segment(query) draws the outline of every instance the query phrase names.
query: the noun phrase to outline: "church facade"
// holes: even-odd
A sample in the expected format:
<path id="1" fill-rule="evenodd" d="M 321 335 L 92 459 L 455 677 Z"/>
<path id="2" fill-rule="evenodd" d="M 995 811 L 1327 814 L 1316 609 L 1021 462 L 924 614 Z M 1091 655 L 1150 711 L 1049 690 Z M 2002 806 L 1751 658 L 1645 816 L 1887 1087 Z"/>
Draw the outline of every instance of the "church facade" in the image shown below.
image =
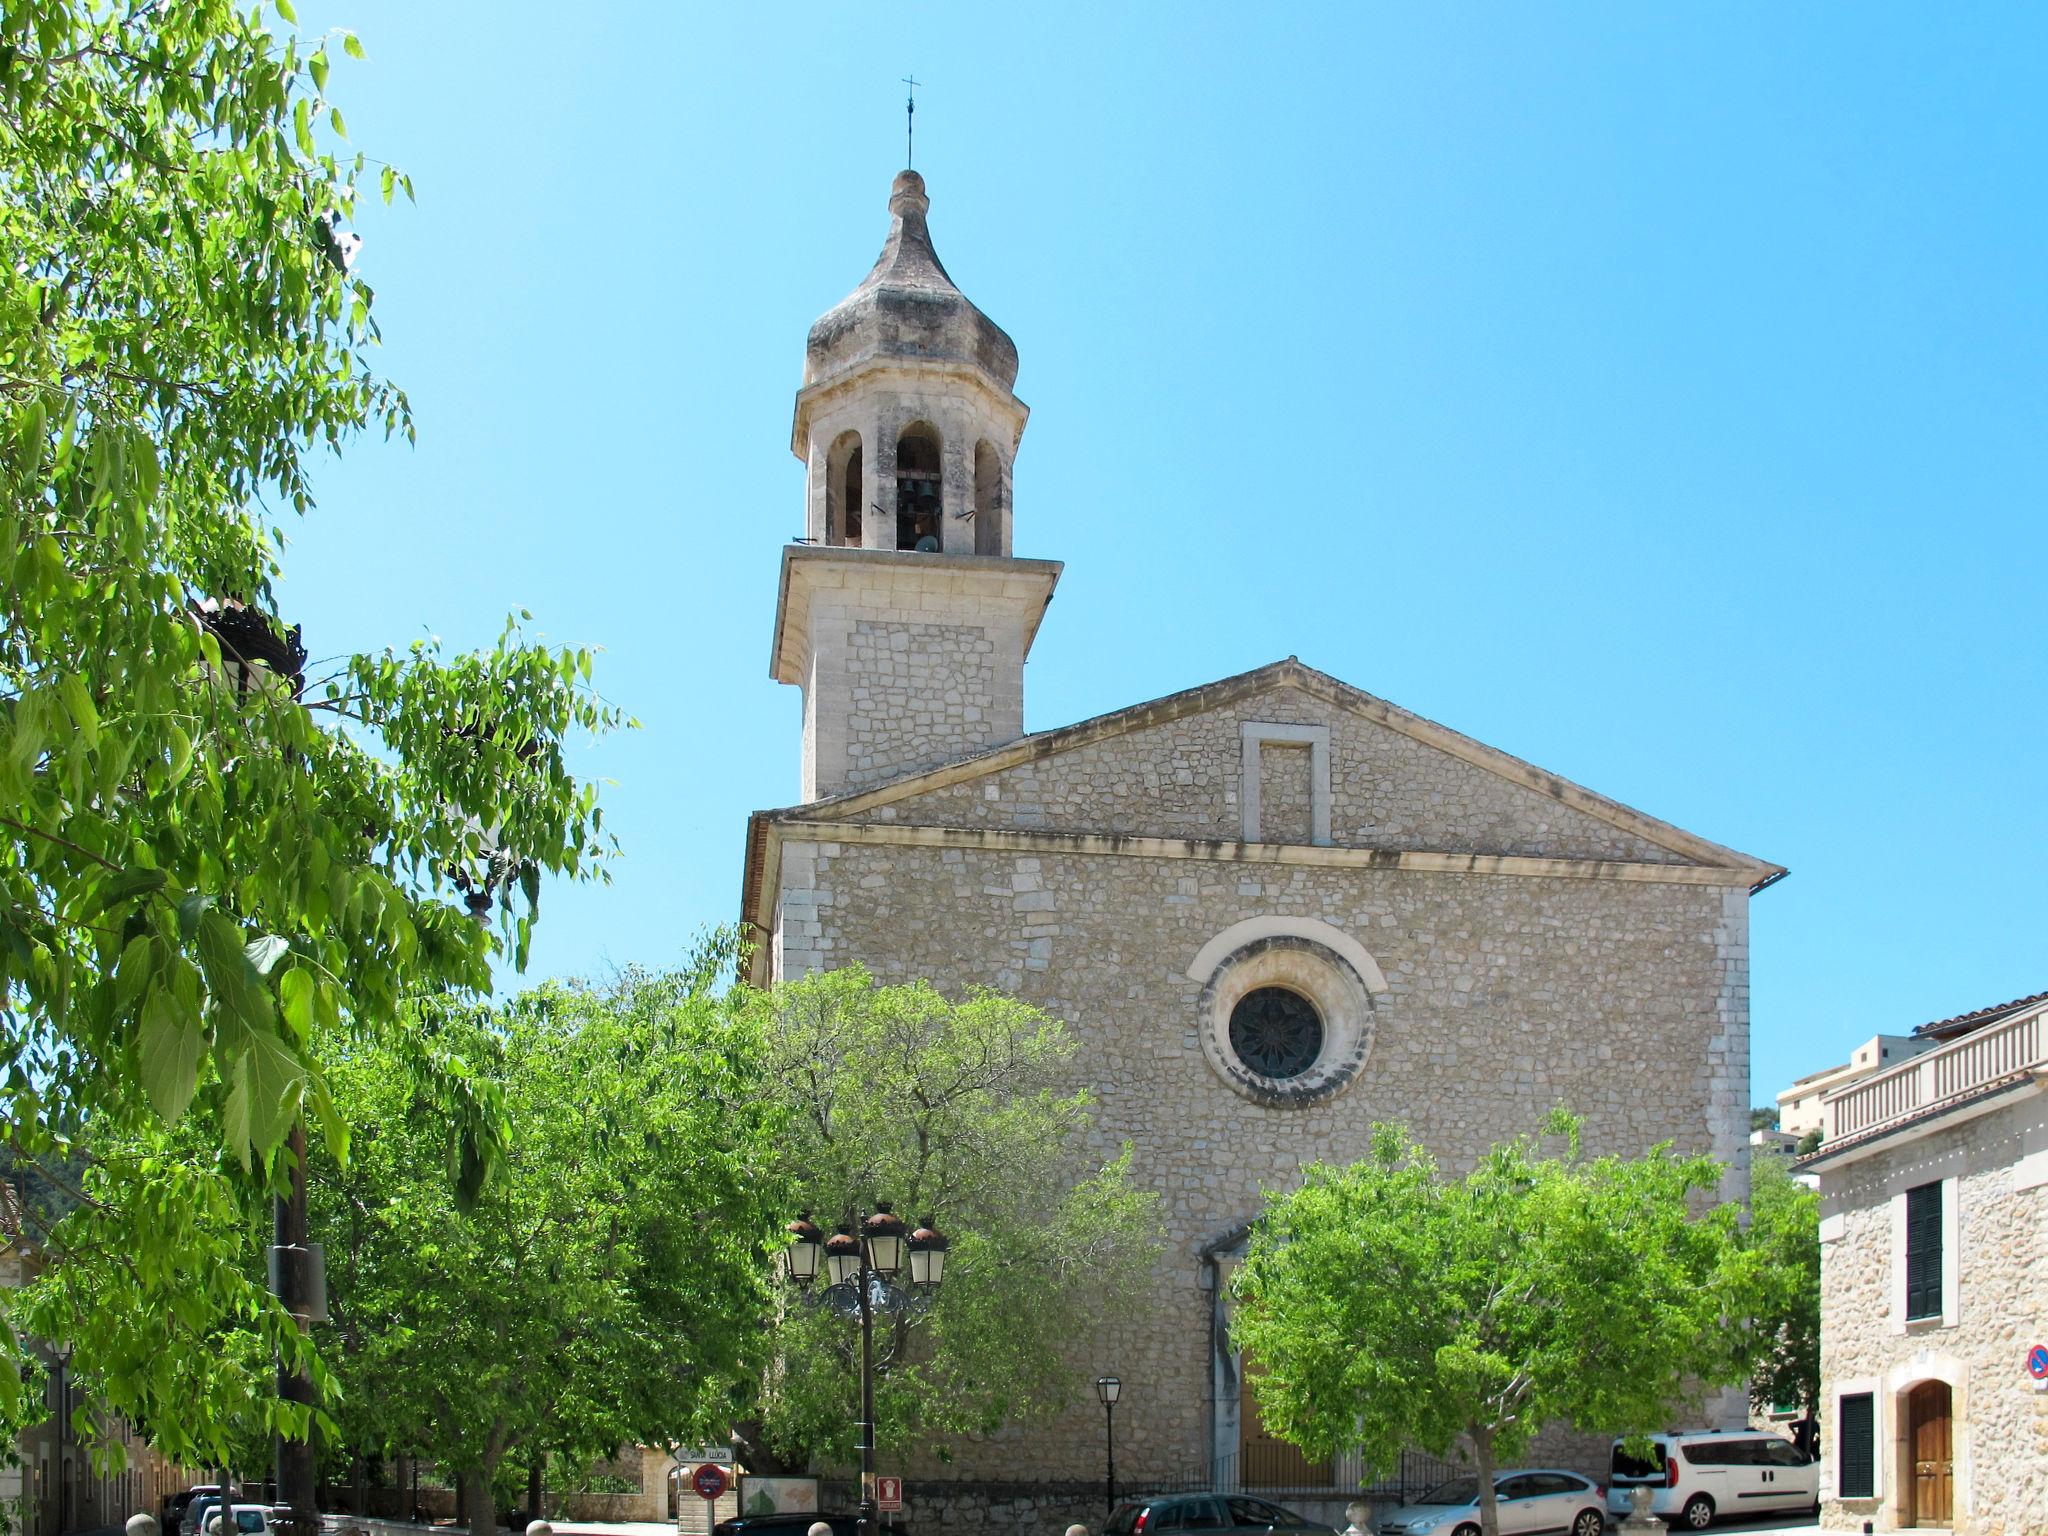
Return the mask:
<path id="1" fill-rule="evenodd" d="M 890 194 L 891 231 L 873 273 L 812 328 L 792 447 L 807 467 L 808 538 L 783 550 L 770 671 L 803 691 L 802 803 L 751 818 L 742 899 L 761 982 L 860 961 L 885 982 L 925 977 L 947 992 L 991 986 L 1062 1017 L 1083 1045 L 1075 1066 L 1098 1099 L 1093 1132 L 1104 1160 L 1129 1141 L 1137 1183 L 1161 1192 L 1167 1242 L 1139 1321 L 1087 1345 L 1086 1373 L 1119 1375 L 1118 1464 L 1125 1479 L 1255 1484 L 1262 1465 L 1298 1499 L 1338 1474 L 1289 1462 L 1259 1431 L 1228 1336 L 1224 1287 L 1265 1189 L 1291 1186 L 1304 1162 L 1358 1159 L 1377 1120 L 1401 1120 L 1453 1171 L 1562 1104 L 1585 1116 L 1590 1151 L 1634 1153 L 1665 1139 L 1727 1160 L 1736 1196 L 1747 1184 L 1749 897 L 1785 871 L 1595 794 L 1292 659 L 1056 730 L 1023 731 L 1023 667 L 1061 566 L 1013 555 L 1012 468 L 1027 414 L 1013 392 L 1017 348 L 958 291 L 932 251 L 923 181 L 905 171 Z M 960 1448 L 949 1477 L 1003 1481 L 1100 1475 L 1103 1423 L 1092 1400 L 1061 1419 Z M 1605 1473 L 1605 1442 L 1550 1448 Z M 1739 1397 L 1709 1413 L 1744 1422 Z"/>

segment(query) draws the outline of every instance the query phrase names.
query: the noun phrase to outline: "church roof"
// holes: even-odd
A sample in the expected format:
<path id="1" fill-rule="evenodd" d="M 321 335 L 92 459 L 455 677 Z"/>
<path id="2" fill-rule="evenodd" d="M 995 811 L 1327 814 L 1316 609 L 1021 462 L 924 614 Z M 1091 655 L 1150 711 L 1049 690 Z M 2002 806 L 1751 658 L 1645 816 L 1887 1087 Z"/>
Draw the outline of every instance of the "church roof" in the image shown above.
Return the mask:
<path id="1" fill-rule="evenodd" d="M 807 389 L 874 359 L 935 361 L 973 364 L 1007 390 L 1015 384 L 1019 357 L 1013 340 L 959 291 L 937 256 L 926 221 L 929 202 L 922 177 L 907 168 L 895 177 L 889 200 L 892 227 L 873 269 L 853 292 L 814 323 L 808 337 L 804 384 Z"/>
<path id="2" fill-rule="evenodd" d="M 986 776 L 1102 740 L 1223 707 L 1279 687 L 1294 687 L 1337 707 L 1351 710 L 1385 727 L 1651 843 L 1690 864 L 1728 872 L 1757 892 L 1789 873 L 1783 867 L 1705 839 L 1422 717 L 1288 657 L 1282 661 L 995 747 L 902 778 L 779 810 L 758 812 L 750 819 L 746 874 L 742 895 L 743 915 L 750 922 L 758 911 L 769 826 L 843 822 L 923 793 Z M 1481 872 L 1486 861 L 1474 860 L 1470 868 Z"/>

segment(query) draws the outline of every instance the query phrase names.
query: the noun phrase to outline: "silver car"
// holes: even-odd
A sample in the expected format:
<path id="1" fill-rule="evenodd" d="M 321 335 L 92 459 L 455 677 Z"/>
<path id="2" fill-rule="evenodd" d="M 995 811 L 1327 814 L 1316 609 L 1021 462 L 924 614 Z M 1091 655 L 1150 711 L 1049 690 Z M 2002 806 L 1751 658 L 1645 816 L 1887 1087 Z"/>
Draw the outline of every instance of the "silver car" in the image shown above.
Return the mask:
<path id="1" fill-rule="evenodd" d="M 1494 1483 L 1501 1536 L 1532 1536 L 1536 1533 L 1564 1533 L 1568 1536 L 1600 1536 L 1605 1526 L 1604 1491 L 1584 1475 L 1560 1469 L 1514 1469 L 1496 1473 Z M 1480 1484 L 1475 1475 L 1451 1479 L 1423 1495 L 1416 1503 L 1399 1507 L 1374 1521 L 1376 1536 L 1479 1536 L 1481 1529 L 1478 1501 Z"/>

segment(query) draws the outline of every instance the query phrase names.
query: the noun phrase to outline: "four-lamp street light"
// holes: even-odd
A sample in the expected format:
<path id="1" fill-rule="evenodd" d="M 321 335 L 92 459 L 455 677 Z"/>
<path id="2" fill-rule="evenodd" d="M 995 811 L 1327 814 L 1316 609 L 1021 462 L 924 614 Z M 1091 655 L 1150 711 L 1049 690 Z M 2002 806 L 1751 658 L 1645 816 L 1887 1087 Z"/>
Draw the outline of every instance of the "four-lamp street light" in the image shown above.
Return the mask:
<path id="1" fill-rule="evenodd" d="M 928 1313 L 943 1277 L 949 1240 L 926 1219 L 914 1232 L 885 1203 L 877 1202 L 873 1214 L 843 1225 L 827 1240 L 805 1214 L 787 1227 L 792 1241 L 782 1254 L 785 1274 L 812 1301 L 829 1306 L 842 1317 L 859 1322 L 861 1335 L 859 1433 L 862 1489 L 857 1522 L 860 1536 L 875 1536 L 876 1505 L 873 1321 L 877 1311 L 915 1322 Z M 828 1275 L 827 1287 L 818 1294 L 808 1290 L 818 1273 L 821 1256 Z M 896 1283 L 908 1268 L 908 1287 Z"/>
<path id="2" fill-rule="evenodd" d="M 1106 1480 L 1106 1510 L 1113 1513 L 1116 1503 L 1116 1485 L 1114 1455 L 1114 1408 L 1120 1396 L 1122 1383 L 1117 1376 L 1097 1377 L 1095 1384 L 1099 1399 L 1105 1408 L 1106 1420 L 1107 1475 Z"/>

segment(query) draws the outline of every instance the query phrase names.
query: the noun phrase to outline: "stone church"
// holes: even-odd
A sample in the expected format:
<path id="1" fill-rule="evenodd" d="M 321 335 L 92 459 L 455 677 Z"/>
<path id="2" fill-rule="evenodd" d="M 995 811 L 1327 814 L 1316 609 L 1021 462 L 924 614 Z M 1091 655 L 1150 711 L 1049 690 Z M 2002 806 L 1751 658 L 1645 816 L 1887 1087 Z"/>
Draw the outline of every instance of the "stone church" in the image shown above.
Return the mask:
<path id="1" fill-rule="evenodd" d="M 791 446 L 806 467 L 807 537 L 782 551 L 770 673 L 802 691 L 801 804 L 750 818 L 742 900 L 763 981 L 859 961 L 887 982 L 926 977 L 951 994 L 981 983 L 1061 1016 L 1082 1040 L 1103 1153 L 1132 1142 L 1137 1183 L 1162 1193 L 1167 1242 L 1142 1323 L 1098 1344 L 1085 1369 L 1122 1377 L 1117 1456 L 1124 1477 L 1279 1487 L 1300 1508 L 1343 1484 L 1341 1470 L 1307 1466 L 1261 1433 L 1227 1337 L 1222 1289 L 1264 1188 L 1289 1185 L 1303 1162 L 1356 1160 L 1376 1119 L 1401 1119 L 1453 1170 L 1561 1103 L 1586 1116 L 1590 1149 L 1634 1153 L 1667 1138 L 1733 1164 L 1732 1194 L 1747 1187 L 1749 898 L 1785 871 L 1589 791 L 1290 658 L 1052 731 L 1024 731 L 1023 668 L 1063 567 L 1016 554 L 1012 472 L 1028 410 L 1015 394 L 1017 346 L 952 283 L 931 244 L 923 179 L 905 170 L 890 190 L 888 239 L 870 275 L 811 327 Z M 965 1447 L 948 1477 L 994 1481 L 1100 1477 L 1103 1417 L 1091 1400 L 1060 1420 Z M 1605 1444 L 1551 1447 L 1605 1473 Z"/>

